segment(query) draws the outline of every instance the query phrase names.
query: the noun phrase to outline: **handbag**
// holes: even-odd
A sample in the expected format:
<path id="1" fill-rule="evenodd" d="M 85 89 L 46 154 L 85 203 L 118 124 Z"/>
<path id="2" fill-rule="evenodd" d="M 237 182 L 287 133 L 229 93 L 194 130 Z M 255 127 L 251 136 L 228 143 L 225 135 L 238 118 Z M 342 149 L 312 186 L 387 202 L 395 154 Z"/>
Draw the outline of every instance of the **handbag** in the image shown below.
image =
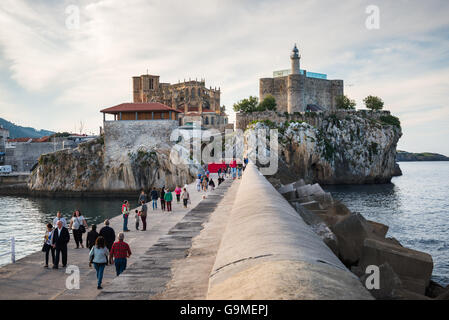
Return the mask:
<path id="1" fill-rule="evenodd" d="M 79 227 L 80 228 L 78 228 L 81 233 L 85 233 L 86 231 L 85 227 L 82 223 L 81 225 L 77 217 L 76 218 L 77 222 L 78 220 Z"/>
<path id="2" fill-rule="evenodd" d="M 47 252 L 48 248 L 49 246 L 50 248 L 50 245 L 46 243 L 44 243 L 42 248 L 42 252 Z"/>

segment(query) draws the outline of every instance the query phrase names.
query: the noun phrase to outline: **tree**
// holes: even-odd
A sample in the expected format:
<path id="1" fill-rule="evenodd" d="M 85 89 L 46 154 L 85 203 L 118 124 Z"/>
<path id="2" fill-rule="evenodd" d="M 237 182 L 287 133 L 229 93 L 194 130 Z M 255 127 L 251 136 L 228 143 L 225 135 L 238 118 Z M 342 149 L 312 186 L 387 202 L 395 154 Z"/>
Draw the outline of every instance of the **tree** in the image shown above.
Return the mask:
<path id="1" fill-rule="evenodd" d="M 264 110 L 275 111 L 276 109 L 276 102 L 275 98 L 271 95 L 267 95 L 264 99 L 259 105 L 257 109 L 259 110 L 257 111 L 266 111 Z"/>
<path id="2" fill-rule="evenodd" d="M 244 99 L 234 104 L 233 107 L 234 111 L 237 112 L 250 113 L 256 111 L 257 111 L 258 102 L 258 98 L 256 97 L 251 96 L 247 99 Z"/>
<path id="3" fill-rule="evenodd" d="M 345 95 L 341 95 L 336 97 L 336 108 L 338 109 L 351 110 L 355 110 L 356 103 L 355 100 L 352 100 Z"/>
<path id="4" fill-rule="evenodd" d="M 373 110 L 382 110 L 384 106 L 384 103 L 380 97 L 374 96 L 369 95 L 363 100 L 366 106 L 366 108 Z"/>

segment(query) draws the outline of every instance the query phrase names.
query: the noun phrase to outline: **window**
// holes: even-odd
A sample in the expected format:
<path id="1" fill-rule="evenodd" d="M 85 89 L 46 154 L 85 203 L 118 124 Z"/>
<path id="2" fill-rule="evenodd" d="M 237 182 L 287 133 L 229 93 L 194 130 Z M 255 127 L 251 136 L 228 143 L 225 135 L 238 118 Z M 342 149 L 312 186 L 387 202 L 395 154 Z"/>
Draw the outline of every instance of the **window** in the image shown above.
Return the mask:
<path id="1" fill-rule="evenodd" d="M 150 79 L 150 81 L 149 85 L 151 90 L 155 89 L 154 88 L 154 81 L 153 83 L 154 79 Z"/>
<path id="2" fill-rule="evenodd" d="M 211 125 L 214 125 L 214 117 L 211 117 Z"/>
<path id="3" fill-rule="evenodd" d="M 209 120 L 207 116 L 205 118 L 205 124 L 208 125 L 209 124 Z"/>

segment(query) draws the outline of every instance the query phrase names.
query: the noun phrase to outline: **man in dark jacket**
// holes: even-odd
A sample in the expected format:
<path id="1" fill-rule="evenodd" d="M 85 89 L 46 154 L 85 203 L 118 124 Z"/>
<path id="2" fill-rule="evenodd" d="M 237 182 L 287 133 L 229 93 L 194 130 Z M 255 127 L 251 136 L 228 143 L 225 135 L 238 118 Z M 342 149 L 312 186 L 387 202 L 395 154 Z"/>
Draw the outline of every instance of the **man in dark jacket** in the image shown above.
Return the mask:
<path id="1" fill-rule="evenodd" d="M 154 186 L 152 192 L 151 190 L 151 194 L 152 204 L 153 210 L 157 209 L 157 201 L 159 197 L 159 194 L 155 187 Z"/>
<path id="2" fill-rule="evenodd" d="M 54 231 L 53 235 L 52 244 L 56 251 L 55 260 L 54 264 L 53 269 L 58 269 L 59 261 L 60 254 L 62 253 L 62 263 L 63 267 L 66 267 L 67 263 L 67 244 L 70 240 L 70 235 L 67 229 L 68 228 L 63 227 L 63 223 L 62 221 L 58 221 L 57 223 L 57 227 Z"/>
<path id="3" fill-rule="evenodd" d="M 96 230 L 96 226 L 94 223 L 91 227 L 91 231 L 88 232 L 86 239 L 86 248 L 87 248 L 91 249 L 95 244 L 95 242 L 99 235 L 97 231 Z"/>
<path id="4" fill-rule="evenodd" d="M 104 222 L 104 224 L 105 226 L 100 230 L 99 235 L 103 237 L 105 239 L 105 243 L 109 251 L 110 251 L 115 240 L 115 234 L 114 229 L 109 226 L 109 221 L 107 218 Z"/>

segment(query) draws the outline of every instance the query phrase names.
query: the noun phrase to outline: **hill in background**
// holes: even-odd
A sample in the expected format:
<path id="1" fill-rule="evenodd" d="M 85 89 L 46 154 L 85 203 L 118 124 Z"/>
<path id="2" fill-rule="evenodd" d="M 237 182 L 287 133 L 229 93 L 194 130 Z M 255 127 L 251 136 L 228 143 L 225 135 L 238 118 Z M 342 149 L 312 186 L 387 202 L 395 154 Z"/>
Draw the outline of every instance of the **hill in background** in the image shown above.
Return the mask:
<path id="1" fill-rule="evenodd" d="M 445 156 L 440 154 L 427 152 L 419 153 L 413 153 L 400 150 L 397 151 L 396 159 L 398 162 L 409 161 L 449 161 L 449 158 Z"/>
<path id="2" fill-rule="evenodd" d="M 54 134 L 54 132 L 53 131 L 43 130 L 39 130 L 39 131 L 31 127 L 25 127 L 17 125 L 2 118 L 0 118 L 0 125 L 9 130 L 9 134 L 10 138 L 24 138 L 22 137 L 38 138 Z"/>

